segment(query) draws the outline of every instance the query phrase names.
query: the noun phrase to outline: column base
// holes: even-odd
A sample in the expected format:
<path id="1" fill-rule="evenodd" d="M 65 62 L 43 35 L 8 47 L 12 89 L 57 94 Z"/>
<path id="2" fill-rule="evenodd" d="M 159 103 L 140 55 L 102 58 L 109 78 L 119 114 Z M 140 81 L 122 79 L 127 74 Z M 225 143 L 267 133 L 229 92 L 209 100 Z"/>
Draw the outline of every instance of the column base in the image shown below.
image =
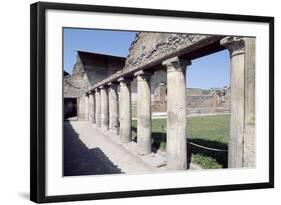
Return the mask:
<path id="1" fill-rule="evenodd" d="M 118 129 L 109 129 L 110 134 L 114 135 L 118 135 Z"/>
<path id="2" fill-rule="evenodd" d="M 103 125 L 101 126 L 101 130 L 106 131 L 108 131 L 108 127 Z"/>
<path id="3" fill-rule="evenodd" d="M 170 171 L 183 170 L 187 170 L 187 168 L 188 168 L 186 159 L 180 159 L 180 158 L 176 156 L 171 154 L 167 154 L 167 170 Z"/>

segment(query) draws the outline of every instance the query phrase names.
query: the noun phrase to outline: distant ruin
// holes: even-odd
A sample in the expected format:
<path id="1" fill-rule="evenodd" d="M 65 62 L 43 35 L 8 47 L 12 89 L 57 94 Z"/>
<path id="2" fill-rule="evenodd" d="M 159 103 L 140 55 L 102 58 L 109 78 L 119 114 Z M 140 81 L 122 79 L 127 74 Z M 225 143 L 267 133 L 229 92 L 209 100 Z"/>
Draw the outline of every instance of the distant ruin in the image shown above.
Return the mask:
<path id="1" fill-rule="evenodd" d="M 198 114 L 217 113 L 215 114 L 224 113 L 230 113 L 230 86 L 226 86 L 222 88 L 203 89 L 195 88 L 186 88 L 186 108 L 187 114 Z M 167 108 L 167 88 L 165 83 L 161 83 L 155 88 L 153 96 L 154 100 L 152 102 L 152 112 L 166 112 Z"/>

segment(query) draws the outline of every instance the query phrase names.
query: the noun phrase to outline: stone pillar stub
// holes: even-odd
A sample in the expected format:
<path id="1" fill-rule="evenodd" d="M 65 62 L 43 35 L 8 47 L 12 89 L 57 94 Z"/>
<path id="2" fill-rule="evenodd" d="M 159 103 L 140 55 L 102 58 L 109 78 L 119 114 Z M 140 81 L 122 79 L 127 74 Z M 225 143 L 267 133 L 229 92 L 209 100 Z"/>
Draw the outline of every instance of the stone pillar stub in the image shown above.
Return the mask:
<path id="1" fill-rule="evenodd" d="M 109 110 L 108 99 L 108 95 L 107 86 L 101 86 L 99 87 L 100 91 L 101 105 L 101 128 L 104 130 L 108 130 L 109 124 Z"/>
<path id="2" fill-rule="evenodd" d="M 230 79 L 231 97 L 230 106 L 231 110 L 230 121 L 230 131 L 228 145 L 228 168 L 236 168 L 243 167 L 243 149 L 244 133 L 245 101 L 245 50 L 245 46 L 244 39 L 239 37 L 226 37 L 219 42 L 229 50 L 230 54 L 231 62 L 231 75 Z"/>
<path id="3" fill-rule="evenodd" d="M 167 170 L 186 170 L 189 166 L 187 160 L 187 139 L 186 125 L 187 127 L 186 118 L 186 79 L 185 75 L 186 71 L 186 66 L 191 64 L 191 61 L 179 58 L 180 57 L 174 57 L 163 62 L 162 65 L 166 66 L 167 70 L 167 111 L 168 115 L 167 122 L 167 157 L 168 155 L 167 164 Z"/>
<path id="4" fill-rule="evenodd" d="M 100 91 L 99 89 L 95 89 L 95 101 L 96 107 L 95 118 L 96 126 L 99 127 L 101 126 L 101 102 L 100 95 Z"/>
<path id="5" fill-rule="evenodd" d="M 137 96 L 138 94 L 137 101 L 137 140 L 138 150 L 137 150 L 139 154 L 143 155 L 151 153 L 152 144 L 151 133 L 151 84 L 150 80 L 152 73 L 146 72 L 142 70 L 137 72 L 133 75 L 137 76 Z"/>
<path id="6" fill-rule="evenodd" d="M 112 133 L 117 135 L 119 132 L 119 121 L 118 96 L 117 91 L 118 87 L 118 83 L 113 82 L 109 82 L 111 83 L 108 83 L 109 89 L 109 131 Z"/>
<path id="7" fill-rule="evenodd" d="M 118 81 L 120 84 L 120 88 L 119 107 L 119 111 L 120 131 L 120 139 L 122 143 L 127 143 L 131 141 L 132 141 L 131 130 L 131 99 L 130 84 L 131 80 L 127 78 L 122 77 L 118 79 Z"/>

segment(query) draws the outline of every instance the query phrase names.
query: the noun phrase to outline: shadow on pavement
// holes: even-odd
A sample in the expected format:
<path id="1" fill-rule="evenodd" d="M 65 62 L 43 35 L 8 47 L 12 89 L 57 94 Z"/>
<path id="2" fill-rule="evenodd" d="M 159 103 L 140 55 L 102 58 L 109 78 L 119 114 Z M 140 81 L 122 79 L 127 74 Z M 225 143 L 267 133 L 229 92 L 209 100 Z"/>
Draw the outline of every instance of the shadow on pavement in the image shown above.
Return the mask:
<path id="1" fill-rule="evenodd" d="M 66 176 L 92 175 L 105 174 L 113 174 L 122 173 L 120 169 L 110 161 L 108 157 L 104 153 L 101 149 L 97 148 L 90 149 L 86 147 L 84 143 L 79 139 L 79 135 L 75 131 L 69 122 L 64 122 L 64 148 L 63 146 L 64 158 L 63 175 Z"/>

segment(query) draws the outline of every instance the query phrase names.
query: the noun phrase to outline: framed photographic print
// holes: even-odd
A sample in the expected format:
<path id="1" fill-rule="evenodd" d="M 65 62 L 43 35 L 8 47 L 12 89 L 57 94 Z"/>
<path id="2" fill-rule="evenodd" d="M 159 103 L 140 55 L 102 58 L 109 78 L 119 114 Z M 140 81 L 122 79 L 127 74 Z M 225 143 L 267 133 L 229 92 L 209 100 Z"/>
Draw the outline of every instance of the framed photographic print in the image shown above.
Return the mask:
<path id="1" fill-rule="evenodd" d="M 274 188 L 274 18 L 270 17 L 149 9 L 39 2 L 31 5 L 31 168 L 30 197 L 32 201 L 40 203 L 47 202 L 100 199 L 236 190 L 266 188 Z"/>

